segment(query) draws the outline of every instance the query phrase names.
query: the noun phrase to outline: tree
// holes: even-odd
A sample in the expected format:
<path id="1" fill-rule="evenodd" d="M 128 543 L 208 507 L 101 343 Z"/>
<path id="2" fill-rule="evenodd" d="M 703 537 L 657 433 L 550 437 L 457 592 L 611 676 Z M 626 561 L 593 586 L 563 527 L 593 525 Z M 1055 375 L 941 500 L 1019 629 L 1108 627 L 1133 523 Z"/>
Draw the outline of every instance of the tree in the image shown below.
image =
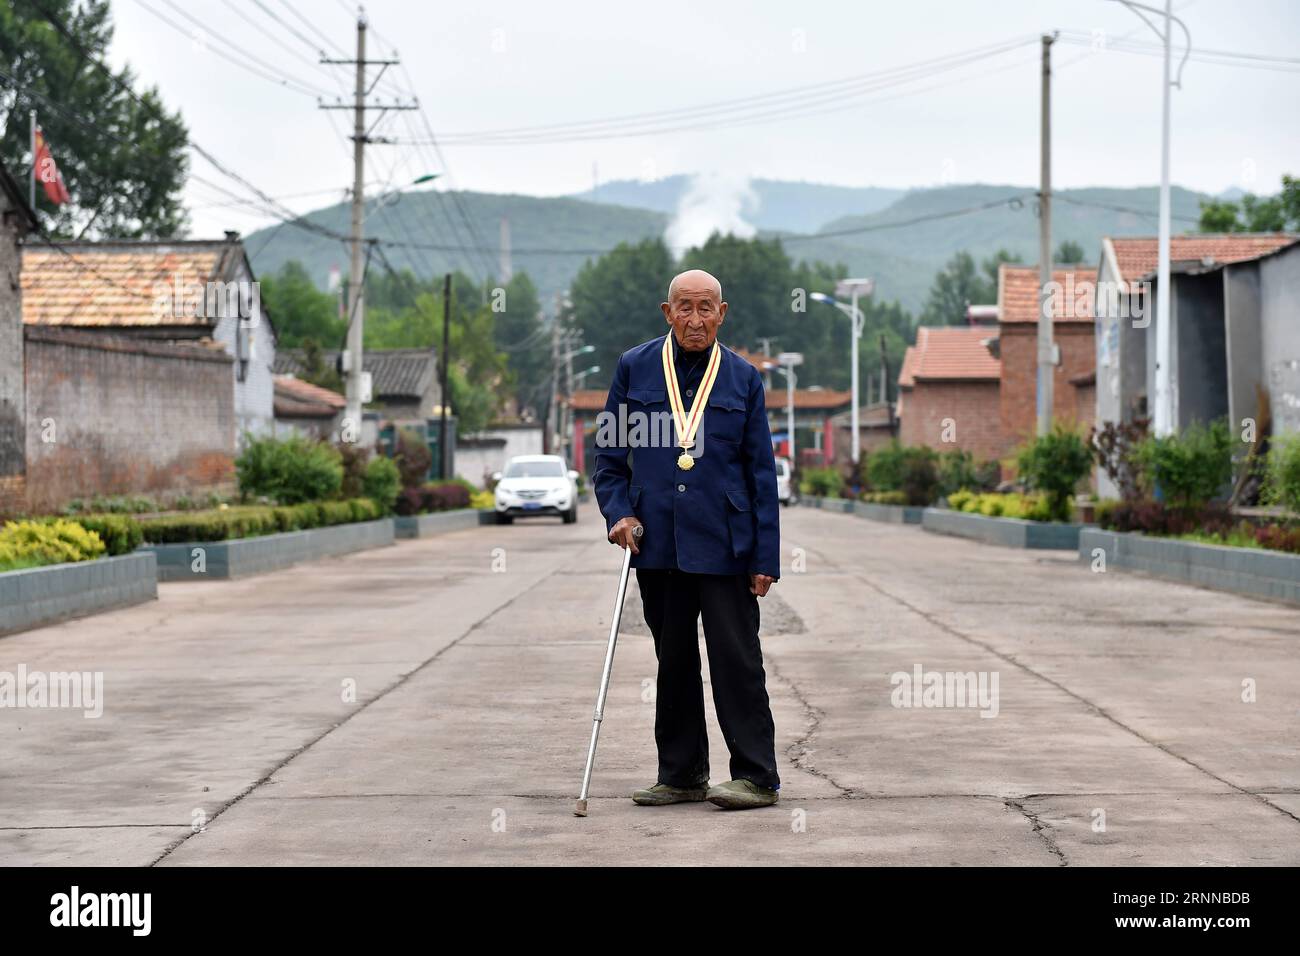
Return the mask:
<path id="1" fill-rule="evenodd" d="M 1083 263 L 1085 259 L 1085 253 L 1082 245 L 1072 240 L 1064 240 L 1057 249 L 1054 258 L 1054 262 L 1062 264 L 1074 264 Z"/>
<path id="2" fill-rule="evenodd" d="M 107 0 L 21 0 L 0 5 L 0 59 L 11 78 L 0 93 L 0 108 L 7 118 L 0 139 L 0 163 L 10 170 L 30 170 L 29 111 L 34 109 L 71 195 L 71 202 L 55 207 L 37 189 L 36 202 L 50 233 L 62 237 L 166 238 L 179 234 L 186 223 L 180 195 L 188 169 L 187 131 L 178 113 L 168 113 L 156 88 L 130 95 L 136 80 L 129 66 L 115 73 L 103 65 L 113 33 Z"/>
<path id="3" fill-rule="evenodd" d="M 921 316 L 922 325 L 951 325 L 966 324 L 966 306 L 973 304 L 987 304 L 995 302 L 997 297 L 997 276 L 1001 263 L 1020 263 L 1020 256 L 1000 248 L 994 255 L 984 260 L 977 271 L 973 256 L 966 251 L 958 252 L 936 276 Z"/>
<path id="4" fill-rule="evenodd" d="M 337 296 L 320 290 L 300 262 L 292 260 L 282 265 L 278 272 L 263 277 L 260 281 L 261 298 L 276 329 L 278 346 L 285 348 L 302 347 L 307 339 L 313 340 L 317 346 L 341 347 L 346 331 L 346 321 L 338 316 L 339 308 Z"/>
<path id="5" fill-rule="evenodd" d="M 1200 202 L 1201 213 L 1198 228 L 1201 233 L 1261 232 L 1300 231 L 1300 179 L 1283 174 L 1281 191 L 1275 196 L 1262 198 L 1249 193 L 1242 196 L 1240 203 L 1220 199 Z"/>

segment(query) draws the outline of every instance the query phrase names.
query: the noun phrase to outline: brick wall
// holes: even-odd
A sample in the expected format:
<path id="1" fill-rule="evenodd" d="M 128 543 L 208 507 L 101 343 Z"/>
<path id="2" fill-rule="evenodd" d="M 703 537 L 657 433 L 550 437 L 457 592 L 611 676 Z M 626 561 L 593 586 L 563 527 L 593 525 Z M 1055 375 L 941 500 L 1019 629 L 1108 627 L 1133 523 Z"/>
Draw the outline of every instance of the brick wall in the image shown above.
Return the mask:
<path id="1" fill-rule="evenodd" d="M 1034 435 L 1036 430 L 1037 356 L 1037 328 L 1032 323 L 1002 323 L 999 334 L 1002 369 L 1002 383 L 1000 399 L 1000 421 L 1007 449 L 1012 449 Z M 1079 390 L 1069 379 L 1094 371 L 1096 367 L 1093 322 L 1059 322 L 1054 324 L 1054 337 L 1060 348 L 1061 362 L 1054 371 L 1053 418 L 1065 423 L 1091 424 L 1093 413 L 1081 419 Z"/>
<path id="2" fill-rule="evenodd" d="M 25 472 L 24 435 L 23 339 L 21 309 L 19 231 L 18 217 L 5 207 L 0 217 L 0 516 L 14 512 L 22 498 L 23 476 Z M 0 208 L 6 203 L 5 193 L 0 193 Z"/>
<path id="3" fill-rule="evenodd" d="M 940 451 L 957 449 L 970 451 L 977 460 L 996 460 L 1004 453 L 1004 444 L 999 425 L 999 384 L 997 380 L 949 382 L 920 381 L 904 392 L 900 417 L 899 439 L 903 445 L 925 445 Z M 945 441 L 946 419 L 951 419 L 951 442 Z"/>
<path id="4" fill-rule="evenodd" d="M 72 498 L 118 494 L 199 493 L 232 485 L 235 430 L 230 357 L 221 350 L 200 345 L 159 343 L 77 331 L 30 326 L 26 328 L 27 507 L 34 512 L 56 510 Z"/>

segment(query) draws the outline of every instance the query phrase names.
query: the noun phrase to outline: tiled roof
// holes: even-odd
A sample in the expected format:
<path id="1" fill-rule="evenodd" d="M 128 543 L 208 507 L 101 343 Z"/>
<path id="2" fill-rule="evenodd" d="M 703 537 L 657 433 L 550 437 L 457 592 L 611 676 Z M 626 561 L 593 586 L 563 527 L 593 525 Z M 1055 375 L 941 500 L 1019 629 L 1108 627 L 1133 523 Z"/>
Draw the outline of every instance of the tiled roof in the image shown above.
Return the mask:
<path id="1" fill-rule="evenodd" d="M 1170 261 L 1204 260 L 1209 259 L 1219 264 L 1245 261 L 1263 256 L 1299 241 L 1300 236 L 1283 233 L 1251 234 L 1240 233 L 1170 236 Z M 1108 237 L 1105 241 L 1113 248 L 1121 280 L 1126 283 L 1140 280 L 1154 273 L 1158 266 L 1158 241 L 1156 237 Z"/>
<path id="2" fill-rule="evenodd" d="M 274 380 L 274 407 L 276 417 L 331 417 L 347 406 L 345 397 L 331 390 L 323 388 L 289 375 L 275 375 Z"/>
<path id="3" fill-rule="evenodd" d="M 61 243 L 61 248 L 29 244 L 22 250 L 23 323 L 33 325 L 107 327 L 183 326 L 181 327 L 204 328 L 214 326 L 218 317 L 186 314 L 187 286 L 227 280 L 243 257 L 242 244 L 238 240 L 160 242 Z M 181 297 L 167 297 L 180 283 Z"/>
<path id="4" fill-rule="evenodd" d="M 433 349 L 406 348 L 402 349 L 374 349 L 364 351 L 362 368 L 372 374 L 372 393 L 377 397 L 422 398 L 437 376 L 437 361 Z M 279 349 L 276 354 L 274 370 L 277 374 L 300 374 L 303 369 L 303 351 L 299 349 Z M 335 367 L 339 353 L 336 349 L 321 352 L 326 367 Z"/>
<path id="5" fill-rule="evenodd" d="M 1037 266 L 1013 265 L 1002 263 L 998 272 L 998 320 L 1003 323 L 1036 323 L 1039 315 L 1039 276 Z M 1052 277 L 1054 285 L 1051 300 L 1053 317 L 1055 322 L 1093 322 L 1096 270 L 1089 266 L 1053 268 Z"/>
<path id="6" fill-rule="evenodd" d="M 573 392 L 571 406 L 574 411 L 591 412 L 599 412 L 603 410 L 607 399 L 607 389 L 580 389 Z"/>
<path id="7" fill-rule="evenodd" d="M 989 328 L 959 326 L 947 327 L 922 327 L 917 328 L 917 343 L 906 350 L 899 381 L 901 387 L 911 387 L 919 381 L 998 380 L 1001 375 L 1001 363 L 991 355 L 983 342 L 993 336 Z"/>

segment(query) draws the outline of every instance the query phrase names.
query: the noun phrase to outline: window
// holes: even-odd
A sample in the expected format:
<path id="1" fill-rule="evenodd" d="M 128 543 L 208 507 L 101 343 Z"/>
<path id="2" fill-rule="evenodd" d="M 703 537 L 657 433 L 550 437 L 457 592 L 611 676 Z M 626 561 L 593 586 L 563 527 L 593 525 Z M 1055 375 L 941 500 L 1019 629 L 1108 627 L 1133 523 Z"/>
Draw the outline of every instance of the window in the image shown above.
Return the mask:
<path id="1" fill-rule="evenodd" d="M 565 474 L 562 464 L 557 461 L 514 461 L 509 466 L 503 477 L 510 478 L 528 478 L 561 477 Z"/>

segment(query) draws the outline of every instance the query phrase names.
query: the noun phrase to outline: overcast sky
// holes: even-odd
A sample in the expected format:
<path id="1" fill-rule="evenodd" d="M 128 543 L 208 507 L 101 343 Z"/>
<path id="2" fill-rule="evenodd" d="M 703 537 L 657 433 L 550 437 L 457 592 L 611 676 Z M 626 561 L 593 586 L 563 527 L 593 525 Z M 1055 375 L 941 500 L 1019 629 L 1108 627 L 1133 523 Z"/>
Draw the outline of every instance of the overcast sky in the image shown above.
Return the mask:
<path id="1" fill-rule="evenodd" d="M 659 0 L 650 3 L 570 2 L 440 3 L 378 0 L 367 4 L 372 56 L 399 53 L 406 71 L 391 69 L 377 95 L 390 100 L 397 87 L 413 86 L 443 147 L 447 168 L 428 150 L 409 145 L 371 147 L 367 181 L 402 185 L 424 172 L 448 173 L 435 187 L 550 195 L 591 189 L 594 173 L 602 180 L 701 172 L 851 185 L 924 186 L 946 182 L 1035 183 L 1038 175 L 1039 50 L 1035 35 L 1056 29 L 1065 33 L 1054 49 L 1054 181 L 1059 187 L 1153 184 L 1159 176 L 1161 59 L 1108 48 L 1118 38 L 1155 43 L 1156 37 L 1134 14 L 1113 0 L 1020 0 L 883 2 Z M 353 79 L 348 67 L 319 68 L 311 47 L 248 0 L 178 0 L 177 5 L 222 40 L 205 35 L 165 0 L 114 0 L 113 61 L 130 65 L 185 117 L 192 138 L 264 191 L 302 212 L 340 198 L 351 181 L 351 145 L 342 138 L 351 113 L 319 111 L 313 98 L 233 66 L 247 53 L 300 82 L 347 98 Z M 1262 69 L 1189 61 L 1173 100 L 1172 180 L 1211 193 L 1234 187 L 1274 193 L 1283 172 L 1300 173 L 1300 67 Z M 909 81 L 747 125 L 678 130 L 648 136 L 533 145 L 485 145 L 454 142 L 462 134 L 675 110 L 888 71 L 1018 39 L 1025 45 L 954 68 L 929 67 Z M 1300 4 L 1286 0 L 1175 0 L 1174 9 L 1188 24 L 1194 48 L 1295 58 L 1300 48 Z M 262 213 L 216 204 L 229 199 L 193 182 L 187 192 L 196 237 L 235 227 L 247 232 L 273 221 Z M 355 7 L 338 0 L 288 0 L 348 52 L 355 48 Z M 376 132 L 404 139 L 423 129 L 417 114 L 390 113 Z M 261 2 L 308 38 L 314 36 L 283 0 Z M 195 156 L 191 171 L 247 195 Z M 198 37 L 182 35 L 160 19 L 159 12 Z"/>

